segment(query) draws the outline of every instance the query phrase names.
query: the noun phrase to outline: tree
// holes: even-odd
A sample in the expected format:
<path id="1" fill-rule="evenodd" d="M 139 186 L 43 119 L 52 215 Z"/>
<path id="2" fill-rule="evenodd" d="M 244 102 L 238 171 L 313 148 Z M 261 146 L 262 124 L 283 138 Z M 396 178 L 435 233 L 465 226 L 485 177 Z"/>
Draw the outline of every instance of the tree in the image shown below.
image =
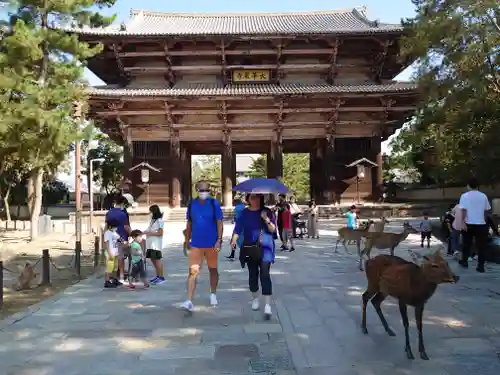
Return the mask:
<path id="1" fill-rule="evenodd" d="M 400 133 L 395 142 L 397 151 L 401 153 L 409 153 L 407 157 L 421 173 L 423 183 L 462 183 L 473 174 L 481 180 L 491 182 L 500 180 L 500 171 L 489 166 L 500 163 L 499 133 L 498 129 L 500 116 L 500 3 L 496 0 L 459 0 L 453 1 L 413 0 L 416 10 L 416 17 L 403 21 L 408 36 L 403 39 L 403 55 L 419 59 L 416 79 L 421 89 L 421 102 L 414 122 Z"/>
<path id="2" fill-rule="evenodd" d="M 309 154 L 283 154 L 283 182 L 293 193 L 298 201 L 304 201 L 309 199 L 310 195 L 309 161 Z M 257 158 L 255 158 L 249 168 L 248 177 L 255 178 L 267 178 L 267 159 L 266 155 L 261 155 Z"/>
<path id="3" fill-rule="evenodd" d="M 193 191 L 193 196 L 196 196 L 195 187 L 196 182 L 203 180 L 207 181 L 218 196 L 222 192 L 221 184 L 221 179 L 222 175 L 221 170 L 221 161 L 220 156 L 216 155 L 204 155 L 202 156 L 198 156 L 197 160 L 193 162 L 192 171 Z"/>
<path id="4" fill-rule="evenodd" d="M 104 159 L 104 162 L 98 163 L 93 165 L 93 182 L 97 183 L 108 194 L 117 189 L 122 179 L 122 173 L 124 165 L 122 156 L 123 154 L 123 148 L 117 144 L 104 134 L 97 134 L 94 139 L 97 143 L 95 147 L 88 150 L 86 159 L 87 171 L 89 171 L 90 160 L 95 159 Z M 90 177 L 88 174 L 88 185 L 90 189 Z"/>
<path id="5" fill-rule="evenodd" d="M 87 43 L 79 41 L 77 34 L 67 32 L 67 27 L 81 28 L 86 26 L 93 27 L 107 26 L 113 19 L 91 11 L 91 7 L 103 8 L 114 5 L 115 0 L 17 0 L 14 5 L 15 11 L 11 16 L 10 29 L 8 35 L 1 39 L 0 58 L 0 91 L 3 95 L 0 115 L 2 123 L 0 127 L 2 141 L 15 149 L 17 157 L 27 168 L 28 184 L 28 207 L 30 212 L 31 226 L 30 236 L 33 240 L 37 235 L 38 219 L 41 210 L 43 177 L 46 170 L 54 170 L 66 156 L 72 143 L 82 136 L 80 120 L 74 118 L 75 103 L 84 103 L 86 99 L 85 90 L 85 83 L 82 79 L 85 61 L 102 50 L 102 45 L 91 46 Z"/>

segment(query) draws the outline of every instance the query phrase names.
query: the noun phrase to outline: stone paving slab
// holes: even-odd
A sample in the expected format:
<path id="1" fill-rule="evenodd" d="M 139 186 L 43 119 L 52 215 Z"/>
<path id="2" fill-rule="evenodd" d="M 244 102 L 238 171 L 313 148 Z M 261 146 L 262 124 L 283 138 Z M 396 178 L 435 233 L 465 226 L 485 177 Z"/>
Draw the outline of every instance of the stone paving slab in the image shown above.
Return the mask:
<path id="1" fill-rule="evenodd" d="M 274 315 L 271 321 L 263 321 L 262 312 L 253 312 L 250 307 L 246 270 L 241 269 L 238 262 L 220 261 L 219 308 L 210 308 L 208 302 L 208 274 L 203 270 L 199 283 L 195 314 L 188 316 L 180 307 L 185 296 L 186 260 L 181 251 L 181 225 L 171 224 L 167 230 L 164 262 L 168 283 L 145 290 L 102 290 L 102 278 L 93 278 L 71 287 L 58 296 L 35 307 L 27 314 L 0 325 L 0 373 L 8 375 L 88 375 L 147 374 L 184 375 L 190 373 L 201 375 L 231 374 L 236 375 L 393 375 L 429 374 L 434 375 L 464 375 L 474 371 L 487 375 L 500 373 L 500 324 L 497 317 L 500 305 L 500 295 L 490 289 L 500 279 L 500 266 L 488 265 L 486 274 L 477 274 L 472 266 L 469 270 L 458 270 L 454 261 L 449 262 L 461 277 L 460 284 L 441 286 L 426 307 L 424 318 L 424 336 L 430 361 L 407 360 L 404 351 L 404 333 L 396 302 L 390 299 L 384 302 L 383 310 L 397 337 L 388 337 L 370 304 L 367 317 L 369 336 L 360 332 L 361 310 L 361 295 L 366 285 L 364 273 L 357 270 L 356 256 L 333 252 L 335 240 L 335 224 L 322 224 L 320 240 L 299 240 L 296 253 L 280 252 L 272 269 L 274 288 Z M 397 251 L 399 255 L 406 257 L 408 248 L 419 248 L 419 236 L 411 235 Z M 417 353 L 417 337 L 414 322 L 411 318 L 411 339 L 413 350 Z M 397 220 L 388 229 L 395 231 L 402 230 Z M 226 234 L 232 229 L 228 224 Z"/>

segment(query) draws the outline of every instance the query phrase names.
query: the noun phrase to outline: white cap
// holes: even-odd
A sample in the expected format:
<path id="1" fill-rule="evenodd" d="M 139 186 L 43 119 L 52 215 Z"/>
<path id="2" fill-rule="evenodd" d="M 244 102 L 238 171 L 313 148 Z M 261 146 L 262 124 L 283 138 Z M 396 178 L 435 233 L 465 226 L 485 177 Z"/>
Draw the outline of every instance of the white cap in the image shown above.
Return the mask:
<path id="1" fill-rule="evenodd" d="M 122 196 L 126 199 L 129 205 L 133 207 L 137 206 L 137 205 L 132 195 L 128 193 L 124 193 Z"/>

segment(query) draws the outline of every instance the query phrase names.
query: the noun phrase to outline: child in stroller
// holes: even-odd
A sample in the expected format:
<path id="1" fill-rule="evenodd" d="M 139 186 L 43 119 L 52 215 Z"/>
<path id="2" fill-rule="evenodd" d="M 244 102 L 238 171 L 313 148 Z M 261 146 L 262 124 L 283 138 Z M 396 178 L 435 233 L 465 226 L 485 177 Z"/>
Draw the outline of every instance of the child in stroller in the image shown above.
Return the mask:
<path id="1" fill-rule="evenodd" d="M 296 226 L 295 224 L 296 231 L 295 235 L 296 234 L 298 238 L 303 239 L 305 235 L 306 237 L 308 232 L 307 227 L 307 221 L 302 213 L 298 213 L 296 214 L 295 214 L 293 219 L 296 221 Z"/>

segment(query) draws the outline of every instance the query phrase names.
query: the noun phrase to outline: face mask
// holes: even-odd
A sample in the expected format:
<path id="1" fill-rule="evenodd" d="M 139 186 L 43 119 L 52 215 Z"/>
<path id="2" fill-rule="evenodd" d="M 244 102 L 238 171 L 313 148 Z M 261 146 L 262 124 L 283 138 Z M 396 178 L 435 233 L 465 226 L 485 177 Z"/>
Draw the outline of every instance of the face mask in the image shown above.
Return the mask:
<path id="1" fill-rule="evenodd" d="M 209 197 L 210 193 L 208 192 L 199 192 L 198 194 L 200 199 L 205 200 Z"/>

